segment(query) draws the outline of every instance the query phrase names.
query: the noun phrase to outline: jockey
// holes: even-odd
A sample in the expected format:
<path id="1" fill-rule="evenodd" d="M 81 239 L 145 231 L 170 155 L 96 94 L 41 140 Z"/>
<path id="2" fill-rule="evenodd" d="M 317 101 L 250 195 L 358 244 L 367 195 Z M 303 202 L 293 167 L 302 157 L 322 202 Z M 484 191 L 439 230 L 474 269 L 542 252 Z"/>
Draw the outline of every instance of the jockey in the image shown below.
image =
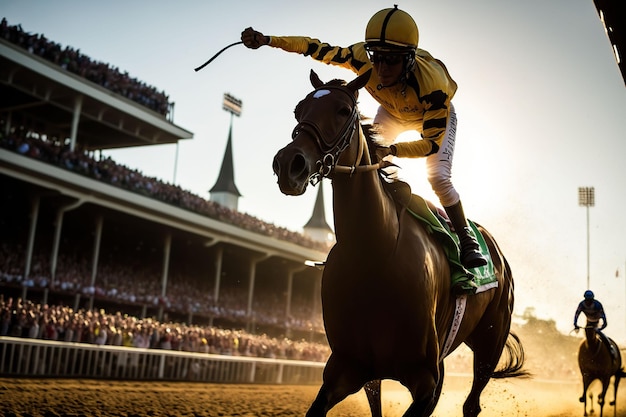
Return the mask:
<path id="1" fill-rule="evenodd" d="M 602 304 L 594 298 L 594 293 L 588 289 L 584 294 L 584 300 L 580 302 L 576 310 L 574 318 L 574 327 L 577 331 L 579 328 L 577 321 L 581 312 L 584 313 L 587 319 L 587 326 L 594 328 L 598 327 L 599 320 L 602 319 L 603 323 L 600 329 L 601 331 L 607 327 L 607 319 Z"/>
<path id="2" fill-rule="evenodd" d="M 331 45 L 309 37 L 291 36 L 267 36 L 251 28 L 242 31 L 241 39 L 246 47 L 256 49 L 265 45 L 304 55 L 327 64 L 343 67 L 360 75 L 373 68 L 372 74 L 365 88 L 380 105 L 373 123 L 379 145 L 375 154 L 381 159 L 389 155 L 401 158 L 426 158 L 427 178 L 445 210 L 460 240 L 460 260 L 464 267 L 470 269 L 485 265 L 487 261 L 482 255 L 472 231 L 468 226 L 460 198 L 451 181 L 451 175 L 456 129 L 456 114 L 451 101 L 457 89 L 457 85 L 448 72 L 444 64 L 426 51 L 417 47 L 419 36 L 417 25 L 410 15 L 394 6 L 377 12 L 368 22 L 365 33 L 365 42 L 360 42 L 345 48 Z M 467 282 L 454 283 L 453 291 L 457 293 L 473 293 L 476 287 L 470 278 Z M 420 132 L 421 140 L 394 143 L 400 133 L 411 130 Z"/>

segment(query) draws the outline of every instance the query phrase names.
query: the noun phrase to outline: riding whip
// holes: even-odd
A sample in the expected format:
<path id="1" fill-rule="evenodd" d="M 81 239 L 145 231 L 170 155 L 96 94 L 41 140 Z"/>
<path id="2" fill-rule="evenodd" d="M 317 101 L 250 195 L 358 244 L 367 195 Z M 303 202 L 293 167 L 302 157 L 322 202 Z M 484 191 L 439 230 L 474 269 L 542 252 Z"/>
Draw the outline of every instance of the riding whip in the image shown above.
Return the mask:
<path id="1" fill-rule="evenodd" d="M 242 42 L 244 41 L 240 41 L 233 43 L 225 47 L 218 52 L 216 54 L 203 64 L 195 69 L 196 72 L 202 69 L 209 64 L 215 59 L 223 52 L 227 49 L 233 46 L 244 43 Z"/>

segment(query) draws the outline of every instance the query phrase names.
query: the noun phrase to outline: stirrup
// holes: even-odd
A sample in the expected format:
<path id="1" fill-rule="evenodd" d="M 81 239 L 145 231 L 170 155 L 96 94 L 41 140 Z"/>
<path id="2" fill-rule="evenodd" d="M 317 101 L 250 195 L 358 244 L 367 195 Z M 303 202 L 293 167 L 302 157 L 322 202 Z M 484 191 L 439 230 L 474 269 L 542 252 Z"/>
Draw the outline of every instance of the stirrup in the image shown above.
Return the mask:
<path id="1" fill-rule="evenodd" d="M 478 251 L 474 249 L 472 249 L 465 251 L 461 250 L 461 262 L 464 267 L 468 269 L 471 269 L 487 265 L 487 259 Z"/>
<path id="2" fill-rule="evenodd" d="M 460 257 L 461 262 L 465 268 L 470 269 L 487 265 L 487 260 L 480 251 L 480 247 L 477 241 L 470 232 L 468 227 L 465 228 L 464 236 L 459 235 Z"/>

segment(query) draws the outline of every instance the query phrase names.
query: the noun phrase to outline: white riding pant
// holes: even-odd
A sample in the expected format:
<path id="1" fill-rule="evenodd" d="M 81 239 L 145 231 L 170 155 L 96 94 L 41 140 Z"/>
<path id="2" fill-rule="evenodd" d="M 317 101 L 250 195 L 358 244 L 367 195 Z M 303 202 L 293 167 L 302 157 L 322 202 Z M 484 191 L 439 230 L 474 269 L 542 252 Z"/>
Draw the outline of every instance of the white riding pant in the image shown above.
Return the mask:
<path id="1" fill-rule="evenodd" d="M 451 179 L 452 166 L 455 143 L 457 116 L 454 107 L 451 102 L 450 107 L 449 117 L 442 143 L 437 153 L 430 155 L 426 157 L 426 172 L 427 178 L 433 190 L 444 207 L 449 207 L 455 205 L 460 201 L 460 197 L 453 185 Z M 379 107 L 373 123 L 380 125 L 379 135 L 382 143 L 386 145 L 392 144 L 400 134 L 407 131 L 414 130 L 421 132 L 422 127 L 421 123 L 408 122 L 397 119 L 388 112 L 382 106 Z"/>

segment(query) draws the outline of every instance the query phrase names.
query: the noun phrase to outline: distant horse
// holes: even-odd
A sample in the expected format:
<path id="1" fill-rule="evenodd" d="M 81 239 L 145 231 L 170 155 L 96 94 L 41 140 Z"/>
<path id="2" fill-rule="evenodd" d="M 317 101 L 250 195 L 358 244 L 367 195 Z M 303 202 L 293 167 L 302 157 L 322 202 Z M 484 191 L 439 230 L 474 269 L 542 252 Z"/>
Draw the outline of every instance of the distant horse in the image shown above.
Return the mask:
<path id="1" fill-rule="evenodd" d="M 336 404 L 364 387 L 374 416 L 381 416 L 380 379 L 398 380 L 410 391 L 413 401 L 404 416 L 428 416 L 432 414 L 441 392 L 444 375 L 444 344 L 455 314 L 455 298 L 451 293 L 450 265 L 441 244 L 421 223 L 390 195 L 378 171 L 380 164 L 374 164 L 361 124 L 357 104 L 358 90 L 366 84 L 370 73 L 365 73 L 348 83 L 336 79 L 325 85 L 312 70 L 310 78 L 315 89 L 296 106 L 295 113 L 297 122 L 292 141 L 274 155 L 273 166 L 281 192 L 287 195 L 302 195 L 309 182 L 315 183 L 325 176 L 332 180 L 336 243 L 328 255 L 322 278 L 322 304 L 326 334 L 332 352 L 324 369 L 323 384 L 307 413 L 307 417 L 324 416 Z M 490 234 L 481 228 L 493 260 L 498 286 L 467 298 L 467 311 L 449 348 L 448 354 L 465 342 L 474 352 L 474 379 L 471 391 L 463 407 L 464 416 L 477 416 L 481 410 L 479 402 L 481 393 L 490 379 L 523 375 L 524 354 L 519 338 L 510 333 L 511 314 L 513 310 L 513 280 L 510 267 Z M 506 344 L 508 356 L 503 369 L 495 370 Z"/>
<path id="2" fill-rule="evenodd" d="M 588 326 L 584 328 L 586 337 L 579 346 L 578 361 L 583 383 L 583 393 L 579 400 L 584 403 L 584 416 L 588 416 L 586 394 L 589 387 L 592 382 L 597 379 L 602 383 L 602 391 L 598 395 L 598 403 L 600 406 L 600 417 L 602 417 L 606 394 L 609 387 L 611 378 L 614 377 L 614 399 L 610 403 L 614 408 L 614 417 L 617 410 L 616 403 L 617 393 L 620 379 L 626 375 L 622 367 L 622 362 L 620 350 L 616 343 L 610 338 L 603 335 L 594 326 Z"/>

